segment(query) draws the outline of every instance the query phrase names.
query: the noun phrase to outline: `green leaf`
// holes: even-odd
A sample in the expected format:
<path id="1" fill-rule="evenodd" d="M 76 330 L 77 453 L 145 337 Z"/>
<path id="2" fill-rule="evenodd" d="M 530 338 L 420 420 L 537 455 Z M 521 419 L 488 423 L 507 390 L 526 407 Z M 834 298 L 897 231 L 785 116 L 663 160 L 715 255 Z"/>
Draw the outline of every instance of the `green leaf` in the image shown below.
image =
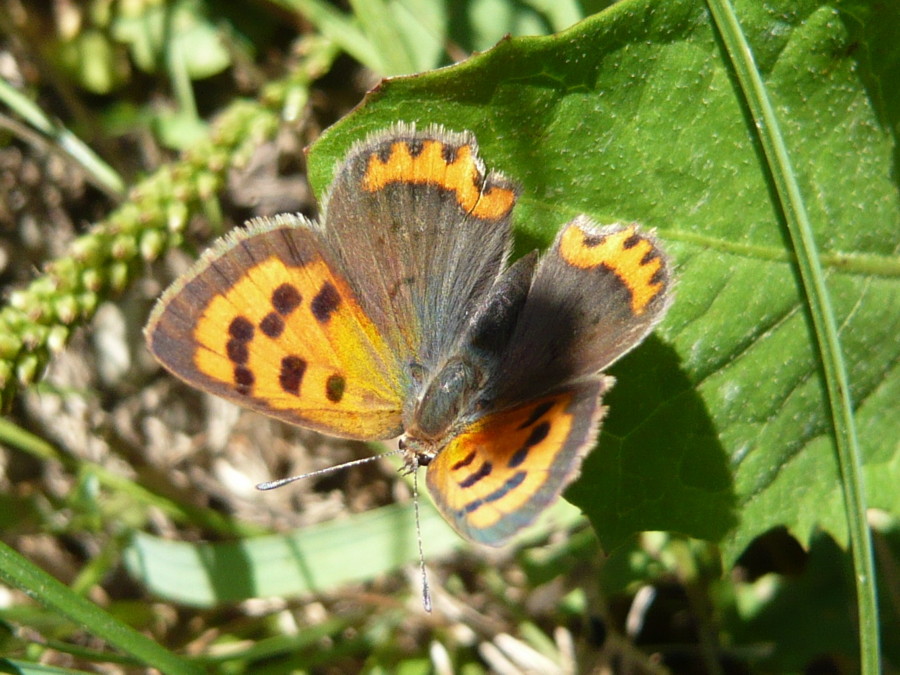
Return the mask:
<path id="1" fill-rule="evenodd" d="M 704 3 L 692 0 L 661 3 L 627 0 L 555 37 L 513 39 L 459 66 L 384 83 L 360 108 L 328 132 L 310 155 L 311 178 L 319 192 L 330 180 L 334 164 L 355 140 L 399 120 L 474 130 L 487 164 L 517 178 L 524 187 L 516 215 L 519 250 L 546 245 L 561 224 L 582 211 L 601 221 L 634 220 L 657 229 L 677 265 L 676 304 L 654 337 L 610 370 L 619 380 L 607 400 L 610 407 L 599 446 L 586 463 L 582 478 L 567 494 L 587 512 L 605 547 L 616 547 L 636 531 L 665 528 L 722 543 L 729 564 L 756 535 L 782 523 L 805 544 L 818 527 L 846 543 L 846 516 L 817 338 L 770 172 L 752 119 Z M 900 211 L 893 156 L 900 109 L 893 88 L 880 85 L 900 68 L 900 17 L 872 3 L 739 3 L 737 9 L 778 117 L 819 250 L 850 383 L 871 506 L 899 512 L 900 418 L 895 412 L 900 393 L 900 262 L 897 239 Z"/>
<path id="2" fill-rule="evenodd" d="M 131 575 L 156 595 L 185 605 L 211 607 L 258 597 L 290 597 L 305 593 L 326 592 L 345 584 L 371 580 L 420 559 L 413 504 L 387 506 L 286 534 L 244 538 L 238 541 L 212 544 L 169 541 L 138 532 L 124 553 L 124 562 Z M 443 519 L 429 502 L 420 503 L 420 521 L 423 550 L 428 558 L 437 557 L 468 545 Z M 562 503 L 539 522 L 535 529 L 546 532 L 550 523 L 569 525 L 579 516 L 576 510 Z"/>
<path id="3" fill-rule="evenodd" d="M 128 74 L 127 65 L 119 58 L 105 33 L 97 29 L 89 28 L 75 35 L 72 40 L 60 44 L 59 57 L 65 67 L 82 87 L 95 94 L 108 94 L 126 81 Z"/>
<path id="4" fill-rule="evenodd" d="M 276 4 L 300 14 L 316 26 L 317 30 L 361 63 L 381 75 L 397 75 L 411 73 L 447 64 L 451 57 L 458 58 L 460 54 L 488 48 L 508 35 L 542 35 L 568 27 L 585 16 L 579 3 L 574 0 L 530 0 L 526 2 L 509 2 L 505 0 L 479 0 L 463 3 L 446 0 L 359 0 L 352 2 L 353 14 L 344 14 L 322 0 L 274 0 Z"/>
<path id="5" fill-rule="evenodd" d="M 846 609 L 853 604 L 852 570 L 846 558 L 841 556 L 834 542 L 821 535 L 812 539 L 809 557 L 802 574 L 795 577 L 768 575 L 752 583 L 740 584 L 735 588 L 735 604 L 724 611 L 723 622 L 737 644 L 771 644 L 771 648 L 756 665 L 759 669 L 771 672 L 799 672 L 818 655 L 830 653 L 852 653 L 855 646 L 853 614 Z M 791 640 L 784 640 L 784 635 L 791 635 Z"/>
<path id="6" fill-rule="evenodd" d="M 382 508 L 285 535 L 263 536 L 216 544 L 200 544 L 167 541 L 138 532 L 124 554 L 124 562 L 130 573 L 156 595 L 187 605 L 209 607 L 256 597 L 280 597 L 328 590 L 343 584 L 370 579 L 417 559 L 418 551 L 412 509 L 398 506 Z M 459 545 L 459 538 L 432 509 L 423 509 L 422 535 L 430 554 L 441 554 Z"/>
<path id="7" fill-rule="evenodd" d="M 156 73 L 165 62 L 167 51 L 175 50 L 184 63 L 187 74 L 192 80 L 201 79 L 217 74 L 230 65 L 231 57 L 222 42 L 218 30 L 205 18 L 203 4 L 195 0 L 180 0 L 171 4 L 143 4 L 125 5 L 112 24 L 113 35 L 119 40 L 129 45 L 134 62 L 145 72 Z"/>
<path id="8" fill-rule="evenodd" d="M 382 74 L 393 75 L 414 72 L 434 67 L 442 61 L 446 39 L 445 30 L 447 23 L 446 11 L 443 4 L 429 0 L 357 0 L 351 3 L 364 31 L 376 47 L 381 60 Z"/>
<path id="9" fill-rule="evenodd" d="M 296 12 L 315 26 L 319 33 L 339 46 L 342 50 L 365 66 L 377 72 L 384 72 L 383 60 L 378 48 L 359 26 L 359 21 L 350 15 L 341 12 L 324 0 L 274 0 L 275 4 Z"/>
<path id="10" fill-rule="evenodd" d="M 509 35 L 544 35 L 567 28 L 586 16 L 579 3 L 569 0 L 528 0 L 524 2 L 509 2 L 505 0 L 476 0 L 468 3 L 449 2 L 450 19 L 448 29 L 451 40 L 467 51 L 482 51 L 489 48 Z"/>

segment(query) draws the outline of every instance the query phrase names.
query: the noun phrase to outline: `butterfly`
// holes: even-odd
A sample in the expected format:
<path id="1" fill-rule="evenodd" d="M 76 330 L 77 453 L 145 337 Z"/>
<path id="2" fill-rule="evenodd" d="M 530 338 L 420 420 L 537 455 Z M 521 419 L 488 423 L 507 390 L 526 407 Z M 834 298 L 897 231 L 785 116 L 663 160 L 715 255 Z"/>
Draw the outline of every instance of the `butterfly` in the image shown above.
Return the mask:
<path id="1" fill-rule="evenodd" d="M 579 473 L 582 460 L 595 444 L 605 409 L 601 400 L 614 381 L 602 371 L 640 343 L 666 313 L 671 301 L 671 264 L 655 237 L 634 224 L 599 225 L 583 214 L 564 224 L 546 254 L 526 254 L 510 266 L 511 216 L 520 188 L 503 174 L 484 169 L 473 134 L 398 124 L 356 143 L 337 167 L 317 222 L 295 214 L 257 219 L 223 238 L 162 295 L 145 329 L 149 349 L 165 368 L 189 384 L 285 422 L 341 437 L 372 440 L 398 437 L 407 471 L 425 467 L 428 490 L 442 515 L 466 539 L 498 546 L 544 511 Z"/>

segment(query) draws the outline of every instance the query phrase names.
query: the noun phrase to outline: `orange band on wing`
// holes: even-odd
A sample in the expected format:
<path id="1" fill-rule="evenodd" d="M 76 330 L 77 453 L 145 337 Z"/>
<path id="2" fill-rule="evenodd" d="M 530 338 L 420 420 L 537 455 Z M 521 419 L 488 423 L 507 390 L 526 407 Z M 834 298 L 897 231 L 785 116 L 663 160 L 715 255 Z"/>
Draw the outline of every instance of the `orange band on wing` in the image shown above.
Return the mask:
<path id="1" fill-rule="evenodd" d="M 280 258 L 272 256 L 245 270 L 239 281 L 213 298 L 197 320 L 191 338 L 196 347 L 193 363 L 199 372 L 234 389 L 237 394 L 262 400 L 273 411 L 302 410 L 315 419 L 328 417 L 333 410 L 365 410 L 376 407 L 375 400 L 391 400 L 396 384 L 382 376 L 382 368 L 375 355 L 387 351 L 377 331 L 359 307 L 347 285 L 332 273 L 323 260 L 312 261 L 302 268 L 288 268 Z"/>
<path id="2" fill-rule="evenodd" d="M 560 237 L 559 250 L 561 257 L 569 264 L 582 269 L 588 269 L 603 266 L 612 271 L 628 289 L 631 295 L 631 309 L 637 315 L 641 315 L 647 306 L 664 288 L 664 283 L 655 278 L 663 266 L 663 262 L 651 241 L 638 234 L 633 226 L 618 232 L 602 236 L 586 233 L 575 225 L 569 225 Z"/>
<path id="3" fill-rule="evenodd" d="M 364 189 L 376 192 L 392 182 L 432 185 L 455 192 L 457 200 L 462 209 L 478 218 L 489 220 L 500 220 L 508 215 L 515 202 L 514 190 L 492 184 L 482 191 L 482 177 L 471 146 L 465 144 L 456 149 L 436 140 L 424 140 L 420 153 L 413 153 L 408 142 L 398 141 L 391 145 L 388 157 L 384 160 L 377 154 L 371 155 L 363 182 Z"/>

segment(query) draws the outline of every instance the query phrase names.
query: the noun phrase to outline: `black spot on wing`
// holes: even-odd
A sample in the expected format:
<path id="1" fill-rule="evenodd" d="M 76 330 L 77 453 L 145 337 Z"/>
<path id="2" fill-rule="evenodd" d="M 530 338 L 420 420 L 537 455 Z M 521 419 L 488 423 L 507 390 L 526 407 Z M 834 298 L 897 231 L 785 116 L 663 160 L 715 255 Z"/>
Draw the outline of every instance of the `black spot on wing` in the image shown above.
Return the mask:
<path id="1" fill-rule="evenodd" d="M 298 396 L 307 365 L 307 361 L 297 356 L 285 356 L 281 361 L 279 376 L 279 382 L 281 387 L 284 391 Z"/>
<path id="2" fill-rule="evenodd" d="M 406 143 L 409 153 L 412 158 L 418 157 L 424 150 L 424 143 L 423 139 L 415 138 L 406 141 Z"/>
<path id="3" fill-rule="evenodd" d="M 457 470 L 469 465 L 474 460 L 476 455 L 475 451 L 471 451 L 466 457 L 461 460 L 457 461 L 451 468 L 452 472 L 453 471 Z"/>
<path id="4" fill-rule="evenodd" d="M 252 371 L 244 366 L 238 364 L 234 369 L 234 379 L 237 392 L 242 395 L 249 395 L 251 392 L 255 381 L 255 377 Z"/>
<path id="5" fill-rule="evenodd" d="M 497 501 L 501 499 L 514 489 L 522 484 L 527 476 L 527 471 L 519 471 L 511 477 L 498 489 L 484 497 L 468 503 L 458 512 L 460 517 L 473 512 L 486 504 Z"/>
<path id="6" fill-rule="evenodd" d="M 592 248 L 598 246 L 604 242 L 606 238 L 605 235 L 587 234 L 582 231 L 582 243 L 585 247 Z"/>
<path id="7" fill-rule="evenodd" d="M 442 158 L 447 165 L 451 164 L 455 162 L 457 158 L 458 154 L 458 148 L 448 144 L 444 143 L 441 147 L 441 152 Z"/>
<path id="8" fill-rule="evenodd" d="M 345 378 L 340 375 L 333 374 L 326 380 L 326 389 L 325 394 L 329 401 L 336 403 L 340 401 L 344 395 L 346 384 Z"/>
<path id="9" fill-rule="evenodd" d="M 313 299 L 310 308 L 314 317 L 321 323 L 327 323 L 332 315 L 338 308 L 341 302 L 341 295 L 332 283 L 326 281 Z"/>
<path id="10" fill-rule="evenodd" d="M 533 447 L 545 440 L 549 433 L 551 425 L 549 421 L 544 421 L 532 428 L 532 431 L 525 443 L 525 447 Z"/>
<path id="11" fill-rule="evenodd" d="M 507 463 L 508 468 L 516 468 L 522 464 L 525 460 L 528 454 L 529 446 L 524 446 L 519 449 L 512 455 Z"/>
<path id="12" fill-rule="evenodd" d="M 260 322 L 259 327 L 263 334 L 270 338 L 275 339 L 279 337 L 283 332 L 285 328 L 285 324 L 283 318 L 277 313 L 273 311 L 267 314 Z"/>
<path id="13" fill-rule="evenodd" d="M 246 365 L 249 358 L 249 344 L 255 335 L 255 328 L 249 320 L 242 316 L 237 316 L 230 323 L 228 329 L 229 338 L 225 345 L 226 356 L 234 365 L 233 378 L 237 392 L 242 395 L 246 395 L 250 393 L 255 382 L 255 378 L 252 372 Z"/>
<path id="14" fill-rule="evenodd" d="M 524 462 L 531 448 L 541 443 L 548 436 L 551 425 L 549 421 L 544 421 L 534 427 L 522 447 L 517 450 L 510 458 L 507 464 L 508 468 L 516 468 Z"/>
<path id="15" fill-rule="evenodd" d="M 255 330 L 252 322 L 242 316 L 237 316 L 230 322 L 228 330 L 229 336 L 234 339 L 241 342 L 248 342 L 253 339 Z"/>
<path id="16" fill-rule="evenodd" d="M 388 161 L 394 148 L 395 144 L 386 144 L 380 146 L 376 148 L 372 154 L 383 164 Z"/>
<path id="17" fill-rule="evenodd" d="M 554 406 L 554 400 L 548 400 L 536 406 L 527 420 L 520 424 L 518 428 L 519 430 L 524 429 L 532 425 L 536 422 Z"/>
<path id="18" fill-rule="evenodd" d="M 460 488 L 467 489 L 473 486 L 481 480 L 490 475 L 493 469 L 493 466 L 491 462 L 485 461 L 477 471 L 471 474 L 466 478 L 458 483 Z"/>
<path id="19" fill-rule="evenodd" d="M 302 298 L 300 292 L 292 284 L 283 283 L 272 294 L 271 302 L 273 309 L 282 316 L 286 316 L 292 312 L 300 305 Z"/>
<path id="20" fill-rule="evenodd" d="M 231 338 L 226 344 L 226 354 L 229 360 L 235 364 L 245 364 L 249 358 L 249 352 L 248 343 Z"/>
<path id="21" fill-rule="evenodd" d="M 623 249 L 628 249 L 632 248 L 642 241 L 642 237 L 636 234 L 633 234 L 626 239 L 622 244 Z"/>

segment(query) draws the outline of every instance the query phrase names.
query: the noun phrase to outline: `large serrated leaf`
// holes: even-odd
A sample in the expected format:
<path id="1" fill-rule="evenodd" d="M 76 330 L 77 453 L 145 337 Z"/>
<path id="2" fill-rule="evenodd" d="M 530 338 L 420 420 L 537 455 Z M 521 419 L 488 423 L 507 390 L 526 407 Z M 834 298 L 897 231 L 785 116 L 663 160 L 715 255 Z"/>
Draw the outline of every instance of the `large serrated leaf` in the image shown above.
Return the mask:
<path id="1" fill-rule="evenodd" d="M 613 547 L 638 530 L 669 529 L 723 543 L 729 562 L 758 534 L 783 523 L 803 542 L 819 527 L 846 541 L 846 522 L 828 402 L 812 322 L 758 134 L 704 4 L 694 0 L 661 3 L 627 0 L 555 37 L 513 39 L 457 67 L 384 82 L 357 111 L 327 133 L 311 155 L 311 174 L 318 189 L 328 184 L 335 160 L 361 135 L 400 120 L 474 130 L 487 163 L 520 180 L 524 189 L 516 215 L 521 250 L 548 243 L 562 222 L 583 211 L 600 220 L 635 220 L 657 229 L 675 259 L 679 281 L 675 305 L 655 336 L 610 371 L 618 377 L 600 444 L 568 496 L 588 513 L 604 545 Z M 738 3 L 737 10 L 778 115 L 822 259 L 855 404 L 870 505 L 898 512 L 900 468 L 900 371 L 900 259 L 898 253 L 900 219 L 895 150 L 900 107 L 893 89 L 881 84 L 900 65 L 900 16 L 876 4 L 811 2 Z"/>

